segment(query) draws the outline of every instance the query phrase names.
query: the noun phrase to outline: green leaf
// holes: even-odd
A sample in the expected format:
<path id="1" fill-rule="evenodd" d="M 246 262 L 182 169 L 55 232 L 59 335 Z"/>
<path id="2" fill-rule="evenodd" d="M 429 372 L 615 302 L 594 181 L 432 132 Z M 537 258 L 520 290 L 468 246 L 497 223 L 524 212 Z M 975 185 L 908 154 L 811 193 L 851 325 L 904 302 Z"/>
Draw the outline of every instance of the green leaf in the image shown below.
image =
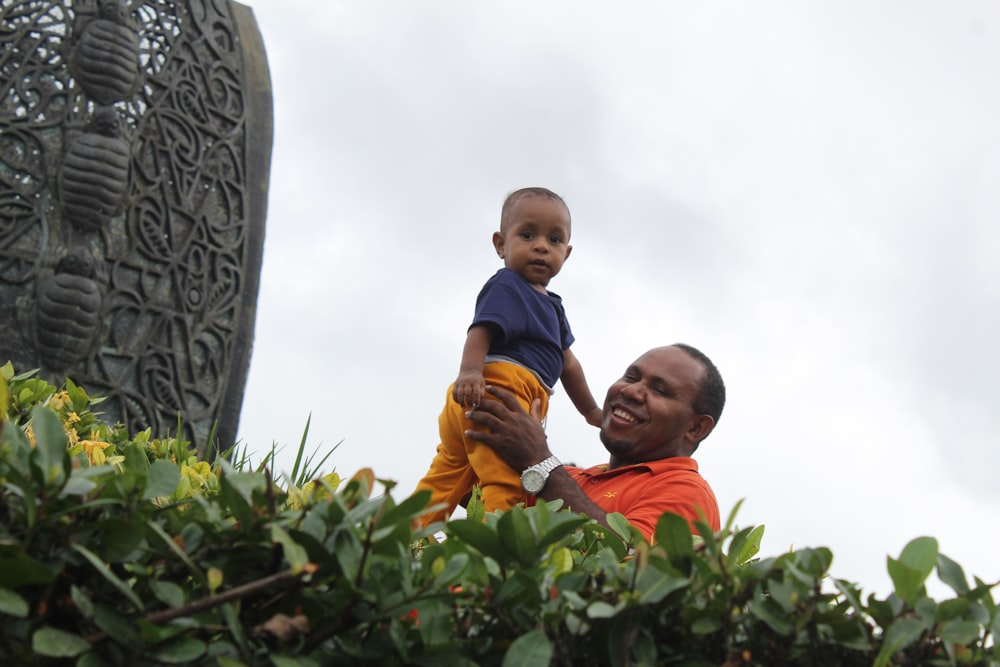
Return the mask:
<path id="1" fill-rule="evenodd" d="M 152 651 L 152 657 L 164 663 L 171 664 L 190 664 L 205 654 L 207 647 L 203 641 L 190 637 L 178 637 L 169 640 L 155 647 Z"/>
<path id="2" fill-rule="evenodd" d="M 75 667 L 108 667 L 108 663 L 106 662 L 94 652 L 89 652 L 80 656 L 75 664 Z"/>
<path id="3" fill-rule="evenodd" d="M 296 573 L 300 572 L 309 562 L 308 555 L 304 547 L 295 542 L 284 529 L 277 525 L 272 525 L 271 530 L 271 537 L 272 541 L 281 545 L 283 554 L 291 569 Z"/>
<path id="4" fill-rule="evenodd" d="M 110 606 L 99 604 L 93 604 L 93 614 L 95 624 L 114 638 L 116 643 L 136 648 L 141 644 L 140 633 L 130 619 Z"/>
<path id="5" fill-rule="evenodd" d="M 639 594 L 639 601 L 644 604 L 657 604 L 674 591 L 690 585 L 691 579 L 687 577 L 678 577 L 651 567 L 642 569 L 637 578 L 636 589 Z"/>
<path id="6" fill-rule="evenodd" d="M 199 578 L 204 584 L 205 580 L 205 576 L 201 569 L 195 564 L 185 552 L 183 548 L 155 521 L 151 519 L 145 524 L 150 528 L 158 535 L 165 545 L 181 559 L 193 574 Z M 195 524 L 189 524 L 190 527 Z"/>
<path id="7" fill-rule="evenodd" d="M 50 657 L 72 657 L 82 654 L 90 649 L 90 644 L 80 636 L 47 626 L 42 626 L 32 636 L 32 648 L 35 653 Z"/>
<path id="8" fill-rule="evenodd" d="M 450 585 L 459 579 L 468 569 L 470 562 L 470 556 L 466 553 L 458 553 L 447 559 L 445 567 L 436 577 L 434 583 L 435 587 L 439 589 Z"/>
<path id="9" fill-rule="evenodd" d="M 337 530 L 333 537 L 332 552 L 341 569 L 348 578 L 353 580 L 360 575 L 364 558 L 364 548 L 359 538 L 353 531 L 347 529 Z"/>
<path id="10" fill-rule="evenodd" d="M 110 562 L 121 562 L 127 559 L 141 544 L 145 536 L 145 528 L 140 524 L 120 519 L 112 519 L 105 524 L 104 534 L 101 542 L 104 546 L 104 557 Z"/>
<path id="11" fill-rule="evenodd" d="M 144 611 L 144 605 L 132 589 L 112 572 L 108 564 L 101 560 L 98 556 L 82 545 L 78 543 L 73 543 L 72 547 L 87 559 L 102 576 L 117 589 L 140 611 Z"/>
<path id="12" fill-rule="evenodd" d="M 760 550 L 760 546 L 766 526 L 760 525 L 749 530 L 749 532 L 741 531 L 740 535 L 744 537 L 742 543 L 737 551 L 736 546 L 736 540 L 731 544 L 729 556 L 729 564 L 743 565 L 753 558 Z"/>
<path id="13" fill-rule="evenodd" d="M 890 664 L 893 657 L 896 653 L 913 643 L 925 630 L 924 624 L 918 619 L 910 617 L 897 618 L 885 632 L 880 650 L 872 667 L 884 667 Z"/>
<path id="14" fill-rule="evenodd" d="M 124 465 L 125 469 L 136 472 L 142 472 L 147 470 L 150 466 L 149 458 L 144 449 L 140 444 L 133 442 L 129 442 L 123 449 L 123 454 L 125 458 Z"/>
<path id="15" fill-rule="evenodd" d="M 894 585 L 894 589 L 897 596 L 909 605 L 913 605 L 924 590 L 924 583 L 927 575 L 922 575 L 920 571 L 890 557 L 887 557 L 887 568 Z"/>
<path id="16" fill-rule="evenodd" d="M 502 667 L 548 667 L 552 661 L 553 653 L 553 647 L 550 641 L 542 630 L 534 630 L 521 636 L 511 643 L 502 661 Z"/>
<path id="17" fill-rule="evenodd" d="M 445 527 L 445 532 L 455 537 L 484 554 L 495 559 L 499 559 L 501 550 L 500 541 L 496 531 L 481 522 L 465 519 L 461 519 L 448 522 Z"/>
<path id="18" fill-rule="evenodd" d="M 71 462 L 67 447 L 67 439 L 64 427 L 55 412 L 43 406 L 37 406 L 30 411 L 36 444 L 31 459 L 36 469 L 42 475 L 38 482 L 61 489 L 71 469 Z"/>
<path id="19" fill-rule="evenodd" d="M 20 618 L 27 618 L 30 611 L 29 605 L 24 598 L 14 591 L 0 586 L 0 613 Z"/>
<path id="20" fill-rule="evenodd" d="M 900 556 L 899 560 L 917 571 L 926 579 L 930 574 L 939 561 L 939 549 L 937 539 L 930 537 L 918 537 L 908 543 L 904 548 Z"/>
<path id="21" fill-rule="evenodd" d="M 859 596 L 859 592 L 855 586 L 845 580 L 837 579 L 833 579 L 834 584 L 837 589 L 845 598 L 851 607 L 856 612 L 860 612 L 863 608 Z"/>
<path id="22" fill-rule="evenodd" d="M 184 589 L 174 582 L 162 580 L 150 580 L 149 585 L 151 590 L 158 600 L 171 607 L 176 608 L 183 606 L 186 601 Z"/>
<path id="23" fill-rule="evenodd" d="M 982 628 L 979 623 L 971 620 L 956 619 L 944 624 L 940 629 L 938 633 L 942 640 L 955 644 L 966 645 L 978 640 Z"/>
<path id="24" fill-rule="evenodd" d="M 275 667 L 319 667 L 316 661 L 309 658 L 304 657 L 284 656 L 273 653 L 269 656 Z M 220 667 L 244 667 L 243 663 L 233 660 L 224 664 L 220 658 Z"/>
<path id="25" fill-rule="evenodd" d="M 89 597 L 85 592 L 75 585 L 71 585 L 71 598 L 79 613 L 85 618 L 89 619 L 93 618 L 94 611 L 94 607 L 93 603 Z"/>
<path id="26" fill-rule="evenodd" d="M 230 632 L 230 636 L 244 654 L 249 652 L 244 626 L 240 621 L 239 614 L 234 603 L 229 603 L 221 606 L 220 609 Z"/>
<path id="27" fill-rule="evenodd" d="M 504 513 L 497 522 L 497 529 L 501 544 L 510 556 L 523 565 L 530 565 L 538 558 L 537 545 L 531 525 L 524 511 L 517 507 Z"/>
<path id="28" fill-rule="evenodd" d="M 959 594 L 966 594 L 970 590 L 966 576 L 961 566 L 943 554 L 938 554 L 937 571 L 939 579 L 954 591 Z"/>
<path id="29" fill-rule="evenodd" d="M 611 512 L 606 515 L 606 520 L 610 528 L 623 540 L 627 542 L 631 541 L 631 535 L 630 526 L 625 516 L 617 512 Z"/>
<path id="30" fill-rule="evenodd" d="M 948 600 L 946 600 L 937 605 L 935 611 L 935 621 L 939 623 L 947 622 L 958 618 L 964 615 L 970 608 L 972 604 L 968 598 L 961 597 Z"/>
<path id="31" fill-rule="evenodd" d="M 468 518 L 473 521 L 483 521 L 485 516 L 485 505 L 482 499 L 482 491 L 480 485 L 474 485 L 468 502 L 466 508 L 466 514 Z M 424 505 L 428 504 L 429 494 L 428 498 L 423 500 Z"/>
<path id="32" fill-rule="evenodd" d="M 423 490 L 405 499 L 393 508 L 385 512 L 382 521 L 386 523 L 396 523 L 404 520 L 408 522 L 422 514 L 429 499 L 430 495 L 429 490 Z"/>
<path id="33" fill-rule="evenodd" d="M 577 532 L 582 526 L 593 521 L 584 515 L 567 512 L 558 512 L 553 514 L 550 521 L 544 530 L 540 531 L 538 543 L 539 548 L 545 548 L 561 540 L 567 536 Z"/>
<path id="34" fill-rule="evenodd" d="M 687 520 L 678 515 L 669 512 L 663 514 L 658 521 L 655 533 L 656 543 L 665 549 L 670 563 L 685 575 L 691 574 L 691 560 L 694 554 L 691 530 Z"/>
<path id="35" fill-rule="evenodd" d="M 7 421 L 8 415 L 7 411 L 10 395 L 8 381 L 13 375 L 13 368 L 9 360 L 4 366 L 0 367 L 0 430 L 2 430 L 2 424 Z"/>
<path id="36" fill-rule="evenodd" d="M 17 553 L 13 556 L 8 558 L 0 558 L 0 586 L 15 587 L 33 584 L 46 584 L 51 582 L 55 577 L 52 571 L 42 563 L 23 553 Z"/>
<path id="37" fill-rule="evenodd" d="M 254 516 L 247 496 L 242 493 L 236 480 L 244 476 L 234 474 L 223 476 L 220 482 L 219 498 L 224 506 L 235 518 L 245 531 L 252 525 Z"/>
<path id="38" fill-rule="evenodd" d="M 794 630 L 794 625 L 782 608 L 775 601 L 768 599 L 759 599 L 751 602 L 749 606 L 749 610 L 751 614 L 765 623 L 780 635 L 790 635 Z"/>
<path id="39" fill-rule="evenodd" d="M 768 592 L 771 600 L 780 605 L 783 611 L 787 615 L 792 615 L 794 614 L 801 596 L 800 589 L 795 585 L 796 579 L 792 577 L 785 577 L 782 579 L 771 579 L 768 583 Z"/>
<path id="40" fill-rule="evenodd" d="M 722 625 L 721 621 L 717 618 L 713 616 L 701 616 L 693 621 L 690 626 L 691 632 L 696 635 L 705 635 L 714 633 L 721 629 Z"/>
<path id="41" fill-rule="evenodd" d="M 443 645 L 452 641 L 452 616 L 453 610 L 452 606 L 443 600 L 426 599 L 419 602 L 416 606 L 421 638 L 427 646 L 432 647 Z"/>
<path id="42" fill-rule="evenodd" d="M 612 605 L 606 602 L 598 600 L 587 606 L 586 613 L 589 618 L 612 618 L 617 615 L 622 607 L 622 602 L 617 605 Z"/>
<path id="43" fill-rule="evenodd" d="M 149 467 L 147 484 L 142 496 L 145 501 L 160 497 L 168 497 L 176 491 L 180 481 L 180 472 L 178 466 L 172 461 L 165 459 L 160 459 L 153 462 Z"/>

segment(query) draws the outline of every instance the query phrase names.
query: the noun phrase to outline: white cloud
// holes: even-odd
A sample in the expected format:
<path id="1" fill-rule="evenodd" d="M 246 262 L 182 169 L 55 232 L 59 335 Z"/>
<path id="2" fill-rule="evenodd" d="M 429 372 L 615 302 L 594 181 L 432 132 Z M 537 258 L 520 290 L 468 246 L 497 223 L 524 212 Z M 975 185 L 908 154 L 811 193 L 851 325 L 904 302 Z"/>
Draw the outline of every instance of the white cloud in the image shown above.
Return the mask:
<path id="1" fill-rule="evenodd" d="M 340 445 L 330 460 L 343 475 L 367 465 L 408 492 L 430 463 L 444 390 L 454 376 L 476 292 L 498 265 L 489 243 L 504 194 L 527 184 L 546 185 L 566 196 L 574 216 L 574 255 L 550 287 L 563 296 L 578 341 L 575 347 L 597 397 L 645 348 L 677 341 L 692 343 L 713 357 L 727 381 L 730 400 L 719 428 L 697 453 L 725 512 L 745 497 L 740 523 L 766 524 L 765 552 L 825 544 L 835 551 L 833 574 L 887 593 L 886 559 L 919 534 L 938 536 L 944 552 L 984 579 L 1000 579 L 991 555 L 1000 544 L 986 527 L 1000 504 L 990 473 L 998 467 L 1000 364 L 992 343 L 1000 337 L 1000 288 L 997 284 L 1000 142 L 1000 8 L 990 3 L 909 3 L 906 10 L 859 1 L 810 7 L 796 3 L 502 3 L 338 4 L 261 0 L 252 4 L 268 48 L 275 93 L 275 151 L 256 340 L 240 433 L 252 448 L 265 451 L 274 439 L 293 452 L 310 411 L 312 447 Z M 549 439 L 560 456 L 580 463 L 597 463 L 607 454 L 560 391 L 550 408 Z"/>

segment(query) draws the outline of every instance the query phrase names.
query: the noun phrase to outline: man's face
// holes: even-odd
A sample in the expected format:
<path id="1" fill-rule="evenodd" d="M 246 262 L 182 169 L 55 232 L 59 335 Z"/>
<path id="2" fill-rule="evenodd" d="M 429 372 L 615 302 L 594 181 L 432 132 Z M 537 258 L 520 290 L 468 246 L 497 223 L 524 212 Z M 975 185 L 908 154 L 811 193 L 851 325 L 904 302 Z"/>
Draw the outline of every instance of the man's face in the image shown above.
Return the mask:
<path id="1" fill-rule="evenodd" d="M 710 416 L 695 414 L 692 404 L 699 390 L 705 370 L 701 364 L 678 347 L 664 347 L 651 350 L 637 359 L 609 389 L 605 400 L 601 430 L 601 440 L 611 455 L 610 468 L 677 456 L 689 456 L 713 425 Z"/>

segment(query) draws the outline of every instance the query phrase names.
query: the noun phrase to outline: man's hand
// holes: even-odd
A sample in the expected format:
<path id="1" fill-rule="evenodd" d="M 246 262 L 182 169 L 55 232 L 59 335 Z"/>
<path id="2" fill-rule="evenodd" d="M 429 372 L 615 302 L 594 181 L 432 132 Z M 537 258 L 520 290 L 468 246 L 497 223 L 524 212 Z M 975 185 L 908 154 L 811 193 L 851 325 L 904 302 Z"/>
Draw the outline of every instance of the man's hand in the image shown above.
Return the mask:
<path id="1" fill-rule="evenodd" d="M 454 383 L 452 395 L 455 401 L 461 405 L 474 408 L 480 404 L 485 390 L 485 383 L 482 370 L 467 370 L 460 373 Z"/>
<path id="2" fill-rule="evenodd" d="M 514 471 L 519 471 L 543 461 L 551 455 L 541 423 L 540 401 L 536 400 L 532 403 L 530 413 L 525 411 L 512 393 L 499 387 L 487 386 L 486 391 L 498 400 L 483 400 L 479 406 L 468 413 L 468 418 L 477 424 L 486 427 L 490 431 L 466 430 L 466 436 L 492 447 Z M 562 499 L 565 508 L 586 514 L 594 519 L 601 525 L 607 527 L 607 513 L 590 499 L 562 465 L 551 472 L 548 482 L 537 497 L 546 500 Z"/>
<path id="3" fill-rule="evenodd" d="M 486 392 L 498 399 L 483 401 L 467 415 L 470 420 L 489 430 L 467 430 L 465 433 L 468 438 L 482 442 L 493 448 L 513 470 L 520 471 L 551 456 L 541 422 L 540 400 L 536 399 L 531 406 L 531 413 L 525 412 L 513 394 L 505 389 L 491 385 L 486 387 Z"/>

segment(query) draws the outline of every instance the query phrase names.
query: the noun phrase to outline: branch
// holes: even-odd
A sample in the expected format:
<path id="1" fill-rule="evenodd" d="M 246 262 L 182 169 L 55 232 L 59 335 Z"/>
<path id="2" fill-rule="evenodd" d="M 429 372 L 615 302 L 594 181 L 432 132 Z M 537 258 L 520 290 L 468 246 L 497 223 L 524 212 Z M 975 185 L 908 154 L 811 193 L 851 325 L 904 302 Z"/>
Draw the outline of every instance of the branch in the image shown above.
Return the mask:
<path id="1" fill-rule="evenodd" d="M 297 580 L 303 576 L 315 573 L 319 568 L 315 563 L 308 563 L 299 570 L 289 569 L 227 590 L 216 595 L 211 595 L 183 606 L 151 613 L 145 616 L 144 620 L 152 624 L 159 624 L 181 617 L 190 615 L 224 604 L 250 596 L 278 585 Z M 92 644 L 102 640 L 108 636 L 108 632 L 100 632 L 85 639 Z"/>

